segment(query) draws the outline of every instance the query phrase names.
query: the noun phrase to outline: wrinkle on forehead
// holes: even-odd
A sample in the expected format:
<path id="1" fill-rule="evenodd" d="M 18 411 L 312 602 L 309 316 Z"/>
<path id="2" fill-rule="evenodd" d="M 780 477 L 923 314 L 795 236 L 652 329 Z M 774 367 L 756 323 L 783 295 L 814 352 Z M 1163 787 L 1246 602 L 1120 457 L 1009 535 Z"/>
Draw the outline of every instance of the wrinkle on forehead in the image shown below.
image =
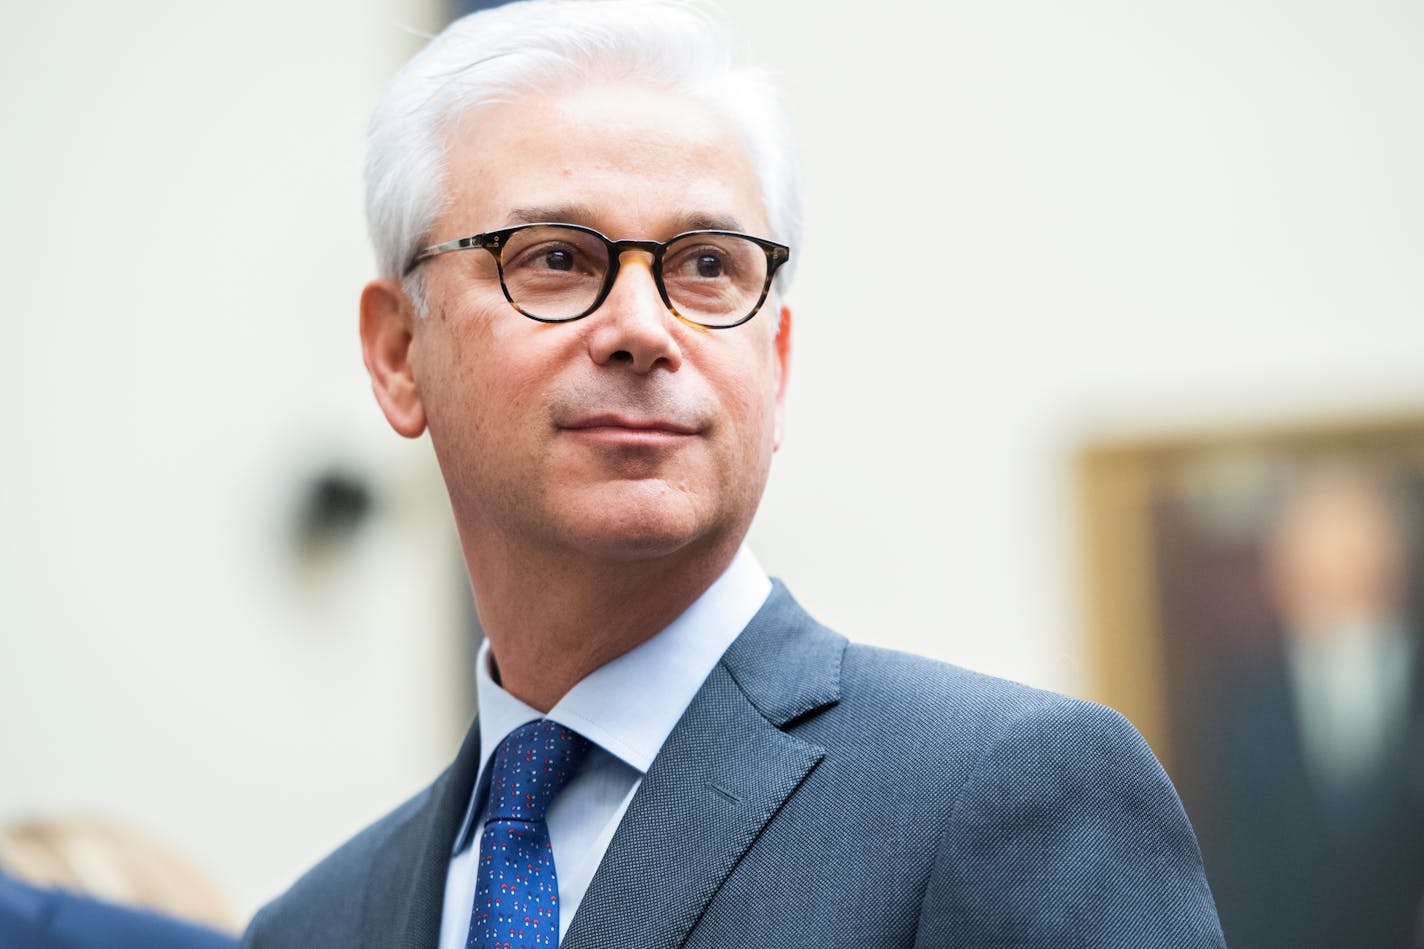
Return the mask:
<path id="1" fill-rule="evenodd" d="M 594 222 L 599 218 L 599 213 L 589 205 L 581 203 L 570 203 L 557 205 L 514 208 L 507 215 L 507 225 L 543 223 L 568 223 L 597 228 Z M 708 212 L 689 211 L 678 214 L 673 220 L 673 233 L 702 230 L 744 231 L 745 227 L 739 218 L 732 215 Z M 658 239 L 672 235 L 636 235 L 604 234 L 611 239 L 645 239 L 651 237 Z"/>
<path id="2" fill-rule="evenodd" d="M 746 147 L 733 125 L 709 105 L 687 95 L 624 83 L 605 84 L 533 95 L 481 109 L 452 127 L 447 146 L 448 196 L 446 211 L 463 216 L 455 230 L 469 233 L 522 223 L 556 220 L 593 227 L 613 237 L 664 238 L 687 229 L 725 229 L 764 235 L 768 229 L 760 184 Z M 609 233 L 637 221 L 636 233 Z"/>

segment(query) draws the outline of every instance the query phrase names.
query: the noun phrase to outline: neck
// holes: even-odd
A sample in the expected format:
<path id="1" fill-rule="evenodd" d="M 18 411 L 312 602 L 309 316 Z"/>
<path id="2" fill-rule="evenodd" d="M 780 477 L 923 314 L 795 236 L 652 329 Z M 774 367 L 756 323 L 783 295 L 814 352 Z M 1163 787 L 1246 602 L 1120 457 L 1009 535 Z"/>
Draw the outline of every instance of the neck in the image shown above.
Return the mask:
<path id="1" fill-rule="evenodd" d="M 576 683 L 601 666 L 647 641 L 681 615 L 726 569 L 738 550 L 739 540 L 709 549 L 644 560 L 610 562 L 599 558 L 522 556 L 512 551 L 475 550 L 473 544 L 464 544 L 480 620 L 496 663 L 501 686 L 514 697 L 542 712 L 548 712 Z"/>

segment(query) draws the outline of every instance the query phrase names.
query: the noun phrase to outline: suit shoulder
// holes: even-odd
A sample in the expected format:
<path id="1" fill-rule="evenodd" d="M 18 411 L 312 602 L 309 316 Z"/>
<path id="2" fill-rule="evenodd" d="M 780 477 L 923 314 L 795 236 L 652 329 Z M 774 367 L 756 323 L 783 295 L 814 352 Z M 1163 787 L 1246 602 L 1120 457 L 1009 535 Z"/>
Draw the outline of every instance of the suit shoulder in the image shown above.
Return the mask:
<path id="1" fill-rule="evenodd" d="M 912 766 L 926 790 L 922 800 L 934 802 L 941 836 L 920 922 L 921 945 L 984 944 L 1006 936 L 1013 945 L 1187 947 L 1221 947 L 1222 939 L 1194 835 L 1172 785 L 1146 741 L 1124 717 L 1108 707 L 941 663 L 874 647 L 850 646 L 843 664 L 845 719 L 876 715 L 903 768 Z"/>
<path id="2" fill-rule="evenodd" d="M 302 875 L 289 889 L 262 908 L 253 919 L 243 938 L 242 949 L 277 949 L 327 945 L 356 944 L 359 940 L 356 930 L 360 914 L 352 912 L 352 906 L 366 891 L 372 869 L 389 846 L 392 838 L 404 831 L 430 804 L 433 788 L 427 787 L 352 837 Z"/>
<path id="3" fill-rule="evenodd" d="M 1130 741 L 1137 732 L 1120 714 L 1106 706 L 971 670 L 956 665 L 883 648 L 852 643 L 847 647 L 842 667 L 843 699 L 858 710 L 895 720 L 902 717 L 917 725 L 922 737 L 950 733 L 958 740 L 981 744 L 997 742 L 1006 732 L 1023 729 L 1104 731 Z"/>
<path id="4" fill-rule="evenodd" d="M 870 646 L 849 644 L 841 655 L 837 701 L 793 723 L 795 734 L 828 750 L 820 779 L 848 793 L 870 781 L 892 782 L 896 797 L 910 806 L 927 826 L 947 824 L 966 790 L 994 777 L 1012 783 L 1051 767 L 1062 767 L 1088 781 L 1096 769 L 1126 768 L 1156 781 L 1161 767 L 1134 728 L 1119 714 L 1103 706 L 925 658 Z"/>

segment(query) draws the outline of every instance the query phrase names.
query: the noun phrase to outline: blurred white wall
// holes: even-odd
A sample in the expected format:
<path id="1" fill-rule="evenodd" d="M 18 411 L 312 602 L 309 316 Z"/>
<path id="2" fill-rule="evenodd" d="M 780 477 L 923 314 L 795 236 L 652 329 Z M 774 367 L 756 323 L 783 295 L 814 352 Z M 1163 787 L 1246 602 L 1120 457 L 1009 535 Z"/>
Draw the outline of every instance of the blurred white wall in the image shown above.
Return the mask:
<path id="1" fill-rule="evenodd" d="M 1081 681 L 1068 459 L 1085 433 L 1424 405 L 1424 6 L 1413 2 L 1225 0 L 1176 5 L 1115 0 L 937 3 L 884 0 L 859 20 L 828 5 L 747 3 L 732 4 L 759 55 L 784 70 L 803 153 L 808 229 L 792 305 L 799 318 L 790 436 L 754 535 L 763 557 L 824 620 L 860 635 L 1070 691 Z"/>
<path id="2" fill-rule="evenodd" d="M 31 813 L 113 813 L 177 843 L 214 873 L 243 915 L 352 830 L 425 782 L 452 752 L 465 715 L 456 552 L 425 446 L 387 432 L 368 393 L 355 336 L 355 297 L 372 268 L 361 215 L 359 170 L 364 119 L 385 81 L 418 44 L 400 25 L 430 29 L 440 16 L 432 2 L 135 3 L 7 3 L 0 12 L 0 242 L 0 717 L 0 819 Z M 852 635 L 1074 692 L 1086 688 L 1076 608 L 1070 454 L 1088 433 L 1424 406 L 1424 7 L 1414 2 L 1215 0 L 1193 4 L 880 1 L 855 18 L 849 5 L 728 1 L 756 55 L 783 75 L 804 164 L 808 226 L 792 301 L 796 322 L 791 427 L 752 544 L 815 614 Z M 350 551 L 318 567 L 294 572 L 286 523 L 302 478 L 333 460 L 370 475 L 384 504 Z"/>
<path id="3" fill-rule="evenodd" d="M 464 712 L 450 631 L 457 618 L 457 549 L 438 495 L 385 510 L 339 561 L 296 570 L 289 537 L 301 481 L 324 463 L 348 460 L 394 486 L 433 483 L 425 445 L 401 443 L 373 410 L 355 335 L 356 296 L 372 269 L 362 214 L 360 167 L 365 120 L 383 84 L 418 44 L 400 25 L 435 26 L 434 11 L 387 1 L 223 4 L 8 2 L 0 15 L 0 207 L 0 319 L 0 719 L 0 818 L 91 813 L 119 816 L 178 845 L 219 879 L 242 916 L 361 823 L 419 787 L 456 747 Z"/>

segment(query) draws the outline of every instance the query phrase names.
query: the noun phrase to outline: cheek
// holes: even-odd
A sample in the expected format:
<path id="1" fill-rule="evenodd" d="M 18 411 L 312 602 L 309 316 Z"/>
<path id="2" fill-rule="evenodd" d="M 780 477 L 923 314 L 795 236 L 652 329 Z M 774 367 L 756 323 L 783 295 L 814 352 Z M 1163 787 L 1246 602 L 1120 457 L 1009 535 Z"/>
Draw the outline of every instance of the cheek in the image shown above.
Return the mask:
<path id="1" fill-rule="evenodd" d="M 486 445 L 512 445 L 533 432 L 546 410 L 544 403 L 544 374 L 538 361 L 522 361 L 509 355 L 501 356 L 484 346 L 483 341 L 476 343 L 467 340 L 460 346 L 451 369 L 455 398 L 449 407 L 456 416 L 447 420 L 465 429 L 471 438 Z"/>
<path id="2" fill-rule="evenodd" d="M 491 407 L 510 404 L 511 398 L 500 375 L 500 362 L 489 357 L 497 350 L 486 320 L 479 316 L 451 317 L 452 308 L 433 310 L 427 319 L 431 321 L 421 339 L 421 359 L 417 367 L 417 378 L 430 420 L 432 437 L 464 452 L 497 435 L 497 424 L 501 413 Z"/>
<path id="3" fill-rule="evenodd" d="M 725 416 L 737 426 L 737 450 L 744 455 L 756 455 L 770 452 L 774 435 L 776 410 L 777 386 L 774 361 L 769 354 L 760 354 L 755 358 L 749 357 L 718 367 L 717 390 L 721 395 Z"/>
<path id="4" fill-rule="evenodd" d="M 557 405 L 567 401 L 568 377 L 577 375 L 578 344 L 567 326 L 538 324 L 518 316 L 512 323 L 492 332 L 475 333 L 462 337 L 460 361 L 456 367 L 460 403 L 451 407 L 453 414 L 445 419 L 448 428 L 458 431 L 469 463 L 483 473 L 481 477 L 510 485 L 542 481 L 540 473 L 572 478 L 578 473 L 565 467 L 570 457 L 558 453 L 559 443 L 554 436 L 554 418 Z"/>

